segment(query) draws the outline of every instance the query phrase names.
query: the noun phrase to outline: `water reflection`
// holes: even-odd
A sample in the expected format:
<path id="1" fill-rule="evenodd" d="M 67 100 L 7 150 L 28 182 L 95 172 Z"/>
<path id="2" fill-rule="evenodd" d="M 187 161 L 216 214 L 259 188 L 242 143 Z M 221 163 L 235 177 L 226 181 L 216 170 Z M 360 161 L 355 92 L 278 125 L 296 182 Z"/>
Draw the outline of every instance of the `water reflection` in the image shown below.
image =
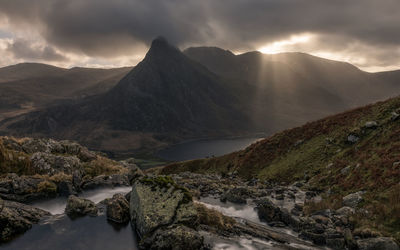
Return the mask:
<path id="1" fill-rule="evenodd" d="M 131 187 L 118 187 L 114 188 L 102 188 L 86 191 L 78 195 L 79 196 L 90 200 L 97 203 L 107 198 L 111 198 L 114 194 L 119 193 L 127 193 L 131 191 Z M 67 201 L 67 197 L 52 198 L 54 199 L 35 202 L 30 205 L 32 205 L 39 208 L 49 212 L 54 215 L 64 213 Z"/>
<path id="2" fill-rule="evenodd" d="M 183 161 L 187 160 L 203 158 L 215 156 L 219 156 L 236 151 L 243 149 L 261 138 L 257 137 L 253 137 L 251 138 L 238 138 L 224 139 L 204 140 L 192 141 L 171 146 L 158 152 L 157 156 L 163 159 L 173 161 Z"/>
<path id="3" fill-rule="evenodd" d="M 116 250 L 137 249 L 137 240 L 130 225 L 120 226 L 110 225 L 105 216 L 91 217 L 84 217 L 73 220 L 64 215 L 59 215 L 51 217 L 51 221 L 44 221 L 38 225 L 34 225 L 32 229 L 28 231 L 24 234 L 11 242 L 0 246 L 1 249 L 14 250 L 38 250 L 49 249 L 72 250 L 90 249 L 103 250 L 111 249 Z"/>

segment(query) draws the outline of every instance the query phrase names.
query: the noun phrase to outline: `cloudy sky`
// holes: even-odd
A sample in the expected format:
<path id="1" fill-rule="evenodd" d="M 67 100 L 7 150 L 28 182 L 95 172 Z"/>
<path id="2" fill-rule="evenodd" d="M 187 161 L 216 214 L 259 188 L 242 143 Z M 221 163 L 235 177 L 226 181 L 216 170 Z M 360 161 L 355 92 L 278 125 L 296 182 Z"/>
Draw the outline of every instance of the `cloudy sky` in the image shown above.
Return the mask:
<path id="1" fill-rule="evenodd" d="M 253 50 L 258 50 L 265 53 L 276 53 L 288 51 L 300 51 L 323 57 L 350 62 L 367 71 L 376 71 L 400 69 L 400 0 L 394 0 L 112 0 L 0 0 L 0 67 L 26 61 L 42 62 L 65 67 L 79 66 L 98 67 L 110 67 L 134 65 L 142 59 L 152 39 L 161 35 L 182 49 L 191 46 L 205 45 L 222 47 L 237 53 Z"/>

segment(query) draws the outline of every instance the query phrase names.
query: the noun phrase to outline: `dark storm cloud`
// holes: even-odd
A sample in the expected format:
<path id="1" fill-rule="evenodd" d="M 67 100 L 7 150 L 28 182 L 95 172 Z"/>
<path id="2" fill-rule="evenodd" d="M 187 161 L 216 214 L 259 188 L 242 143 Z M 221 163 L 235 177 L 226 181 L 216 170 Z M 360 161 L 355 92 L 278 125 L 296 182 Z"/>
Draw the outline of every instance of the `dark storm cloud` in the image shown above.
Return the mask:
<path id="1" fill-rule="evenodd" d="M 82 52 L 90 56 L 109 56 L 122 55 L 128 48 L 132 50 L 140 44 L 148 44 L 155 36 L 162 35 L 177 45 L 186 46 L 192 44 L 213 44 L 231 49 L 250 49 L 273 40 L 282 39 L 292 34 L 308 32 L 329 36 L 332 44 L 344 41 L 358 41 L 373 46 L 400 46 L 400 2 L 396 0 L 237 0 L 70 0 L 0 0 L 0 10 L 9 20 L 11 24 L 32 26 L 38 30 L 48 43 L 61 49 Z"/>
<path id="2" fill-rule="evenodd" d="M 21 59 L 35 60 L 46 61 L 64 61 L 69 60 L 59 53 L 55 51 L 55 49 L 49 46 L 33 46 L 29 41 L 18 39 L 10 43 L 9 43 L 6 50 L 12 54 L 14 58 Z"/>

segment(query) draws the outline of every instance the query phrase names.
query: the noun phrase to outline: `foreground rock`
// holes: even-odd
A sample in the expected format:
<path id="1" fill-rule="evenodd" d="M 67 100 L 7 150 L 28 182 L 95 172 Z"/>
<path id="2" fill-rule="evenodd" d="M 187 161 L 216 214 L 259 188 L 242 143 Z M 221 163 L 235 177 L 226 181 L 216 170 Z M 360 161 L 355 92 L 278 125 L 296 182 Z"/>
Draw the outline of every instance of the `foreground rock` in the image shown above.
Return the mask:
<path id="1" fill-rule="evenodd" d="M 74 218 L 87 215 L 93 216 L 97 216 L 98 212 L 98 208 L 96 207 L 95 203 L 89 200 L 77 197 L 73 195 L 70 195 L 68 199 L 66 209 L 65 207 L 65 212 L 69 217 Z"/>
<path id="2" fill-rule="evenodd" d="M 49 216 L 50 213 L 37 208 L 16 202 L 10 201 L 5 201 L 0 199 L 0 242 L 4 242 L 9 240 L 18 235 L 23 233 L 32 227 L 32 225 L 37 223 L 45 216 Z"/>
<path id="3" fill-rule="evenodd" d="M 120 194 L 115 194 L 112 198 L 107 201 L 107 218 L 112 221 L 118 223 L 125 223 L 129 222 L 130 218 L 129 209 L 129 203 L 126 199 L 124 195 Z"/>
<path id="4" fill-rule="evenodd" d="M 141 239 L 140 246 L 141 249 L 203 249 L 203 237 L 196 232 L 197 220 L 197 213 L 191 197 L 187 190 L 175 184 L 170 177 L 159 177 L 151 178 L 145 177 L 135 182 L 132 188 L 132 192 L 130 196 L 130 211 L 131 221 Z"/>

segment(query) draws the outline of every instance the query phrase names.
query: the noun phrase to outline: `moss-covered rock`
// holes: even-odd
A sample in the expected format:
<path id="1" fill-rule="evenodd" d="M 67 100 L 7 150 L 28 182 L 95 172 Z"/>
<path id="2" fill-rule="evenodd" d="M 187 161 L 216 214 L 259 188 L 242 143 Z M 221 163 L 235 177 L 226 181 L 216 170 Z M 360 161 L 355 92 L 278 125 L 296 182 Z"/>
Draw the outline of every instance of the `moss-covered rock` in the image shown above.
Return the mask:
<path id="1" fill-rule="evenodd" d="M 75 195 L 71 195 L 68 199 L 66 208 L 65 209 L 65 213 L 72 218 L 74 218 L 87 215 L 93 216 L 97 216 L 98 212 L 98 208 L 96 206 L 92 201 L 74 196 Z"/>
<path id="2" fill-rule="evenodd" d="M 192 249 L 194 248 L 186 248 L 193 238 L 197 238 L 202 245 L 202 238 L 194 231 L 182 230 L 182 228 L 190 227 L 194 229 L 197 225 L 197 211 L 190 195 L 186 189 L 179 186 L 169 177 L 160 176 L 158 177 L 145 177 L 136 181 L 133 186 L 130 198 L 130 213 L 132 222 L 147 249 L 170 249 L 172 248 L 162 248 L 159 241 L 160 236 L 164 241 L 168 238 L 172 239 L 174 238 L 181 243 L 182 248 L 176 247 L 172 249 Z M 181 233 L 185 231 L 190 233 Z M 168 228 L 173 228 L 173 230 L 167 229 Z M 167 245 L 170 243 L 164 243 Z"/>

